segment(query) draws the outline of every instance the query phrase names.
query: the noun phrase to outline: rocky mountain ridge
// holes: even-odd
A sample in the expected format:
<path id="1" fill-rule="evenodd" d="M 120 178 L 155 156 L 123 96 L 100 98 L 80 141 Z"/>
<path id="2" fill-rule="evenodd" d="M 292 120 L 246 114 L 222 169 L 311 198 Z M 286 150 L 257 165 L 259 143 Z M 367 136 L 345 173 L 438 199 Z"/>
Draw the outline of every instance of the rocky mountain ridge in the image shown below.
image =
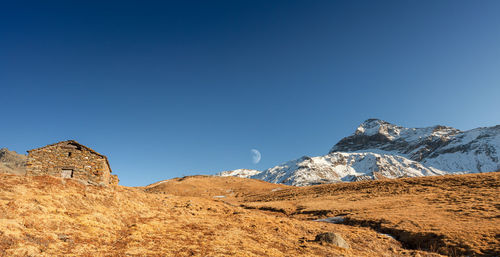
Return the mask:
<path id="1" fill-rule="evenodd" d="M 233 171 L 224 172 L 223 175 L 241 176 L 264 180 L 269 182 L 300 186 L 316 184 L 378 179 L 467 173 L 490 172 L 500 170 L 500 125 L 463 131 L 450 127 L 440 125 L 422 128 L 406 128 L 378 119 L 368 119 L 359 126 L 353 134 L 340 140 L 330 151 L 327 155 L 315 157 L 305 156 L 271 168 L 261 172 L 249 174 Z"/>
<path id="2" fill-rule="evenodd" d="M 389 154 L 402 156 L 414 161 L 421 162 L 424 166 L 432 167 L 449 172 L 465 172 L 469 173 L 497 171 L 500 167 L 499 157 L 500 151 L 500 125 L 463 131 L 453 128 L 439 125 L 425 128 L 404 128 L 378 119 L 369 119 L 358 127 L 354 134 L 341 140 L 329 152 L 384 152 Z"/>
<path id="3" fill-rule="evenodd" d="M 19 154 L 14 151 L 11 151 L 6 148 L 1 148 L 0 151 L 0 173 L 9 173 L 19 175 L 24 175 L 26 171 L 25 167 L 27 158 L 26 155 Z"/>

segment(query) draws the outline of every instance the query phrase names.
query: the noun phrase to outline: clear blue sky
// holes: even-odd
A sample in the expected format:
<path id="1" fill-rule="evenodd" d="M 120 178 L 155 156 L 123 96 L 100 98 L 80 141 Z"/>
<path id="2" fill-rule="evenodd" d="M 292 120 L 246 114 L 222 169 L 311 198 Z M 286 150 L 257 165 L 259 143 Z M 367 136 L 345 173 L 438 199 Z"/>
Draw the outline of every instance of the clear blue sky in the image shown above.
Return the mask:
<path id="1" fill-rule="evenodd" d="M 289 1 L 232 1 L 0 1 L 0 8 L 0 145 L 19 152 L 67 139 L 74 139 L 108 156 L 112 167 L 123 185 L 145 185 L 159 180 L 191 174 L 206 174 L 239 168 L 264 169 L 301 156 L 325 154 L 339 139 L 352 133 L 363 120 L 374 117 L 404 126 L 421 127 L 439 124 L 453 126 L 462 130 L 500 124 L 500 1 Z M 262 162 L 253 164 L 249 153 L 253 147 L 262 151 Z"/>

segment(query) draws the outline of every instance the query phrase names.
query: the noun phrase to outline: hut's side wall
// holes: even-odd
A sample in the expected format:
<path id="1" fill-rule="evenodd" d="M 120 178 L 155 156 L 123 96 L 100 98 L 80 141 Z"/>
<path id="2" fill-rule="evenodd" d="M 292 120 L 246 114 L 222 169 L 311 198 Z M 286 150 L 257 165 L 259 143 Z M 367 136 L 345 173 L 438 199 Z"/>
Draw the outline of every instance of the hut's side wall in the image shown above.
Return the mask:
<path id="1" fill-rule="evenodd" d="M 62 143 L 33 150 L 28 153 L 28 156 L 26 172 L 27 175 L 49 175 L 59 177 L 63 177 L 63 170 L 72 170 L 72 178 L 84 181 L 93 184 L 102 184 L 106 185 L 114 182 L 111 178 L 110 170 L 105 158 L 92 152 L 85 148 L 71 143 Z"/>

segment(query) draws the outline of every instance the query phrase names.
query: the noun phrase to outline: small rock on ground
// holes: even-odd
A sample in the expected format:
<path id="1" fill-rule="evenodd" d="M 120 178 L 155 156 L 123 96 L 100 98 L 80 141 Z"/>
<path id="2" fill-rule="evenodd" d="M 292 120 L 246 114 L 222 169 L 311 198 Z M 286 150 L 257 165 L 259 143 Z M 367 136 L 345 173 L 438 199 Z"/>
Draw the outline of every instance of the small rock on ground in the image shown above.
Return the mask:
<path id="1" fill-rule="evenodd" d="M 336 233 L 328 232 L 324 233 L 321 233 L 317 235 L 316 234 L 315 240 L 316 242 L 325 243 L 330 243 L 342 248 L 347 249 L 351 248 L 350 247 L 348 243 L 344 240 L 342 236 Z"/>

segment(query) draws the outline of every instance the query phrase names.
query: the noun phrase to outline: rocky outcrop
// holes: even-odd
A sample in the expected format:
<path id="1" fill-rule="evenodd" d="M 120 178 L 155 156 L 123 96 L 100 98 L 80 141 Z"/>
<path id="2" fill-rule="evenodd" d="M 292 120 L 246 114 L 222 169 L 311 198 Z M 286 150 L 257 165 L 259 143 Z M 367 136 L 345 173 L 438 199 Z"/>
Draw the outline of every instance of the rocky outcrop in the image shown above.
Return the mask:
<path id="1" fill-rule="evenodd" d="M 348 249 L 350 248 L 349 244 L 347 243 L 343 237 L 339 234 L 331 232 L 328 232 L 324 233 L 317 234 L 314 241 L 316 242 L 333 244 L 334 245 L 341 248 Z"/>
<path id="2" fill-rule="evenodd" d="M 26 172 L 26 161 L 27 157 L 25 155 L 19 154 L 14 151 L 10 151 L 6 148 L 2 148 L 1 150 L 0 148 L 0 173 L 7 173 L 19 175 L 24 175 Z"/>

